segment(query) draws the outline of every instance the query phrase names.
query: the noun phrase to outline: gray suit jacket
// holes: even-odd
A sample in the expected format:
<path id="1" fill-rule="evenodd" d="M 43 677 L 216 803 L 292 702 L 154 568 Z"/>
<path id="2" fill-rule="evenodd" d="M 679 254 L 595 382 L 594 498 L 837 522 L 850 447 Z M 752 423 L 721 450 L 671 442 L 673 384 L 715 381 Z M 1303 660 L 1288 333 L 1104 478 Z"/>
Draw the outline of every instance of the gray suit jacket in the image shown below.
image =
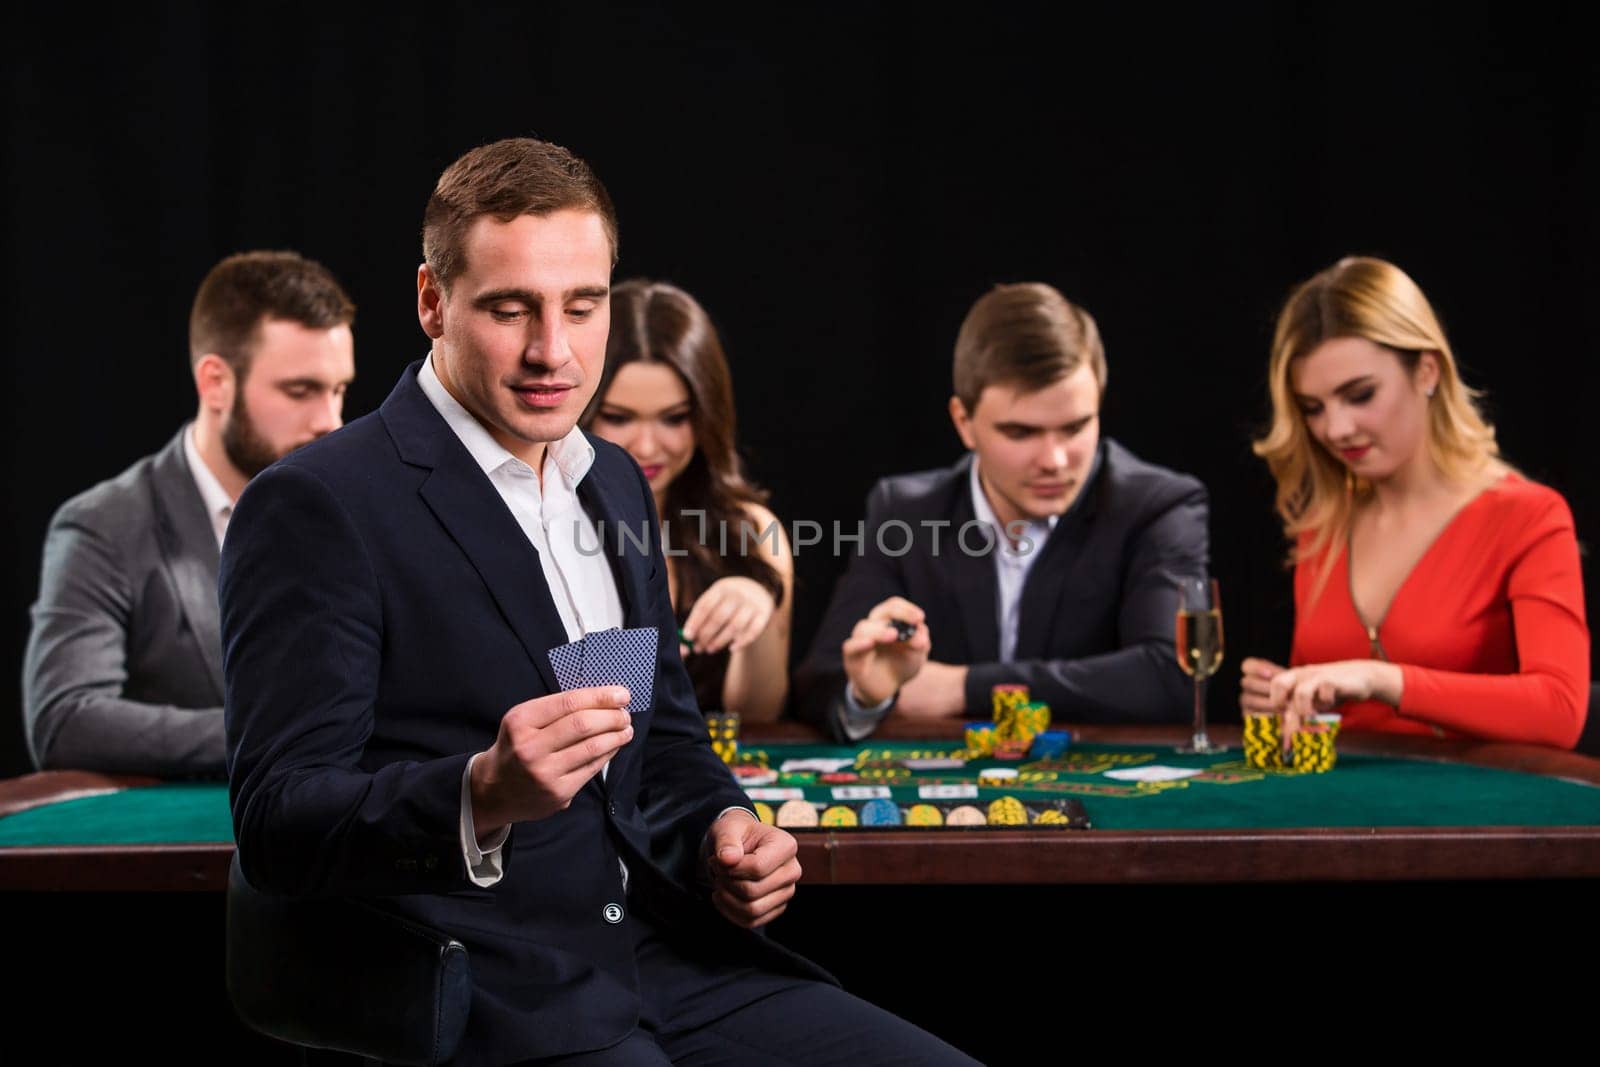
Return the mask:
<path id="1" fill-rule="evenodd" d="M 219 554 L 213 529 L 187 463 L 182 440 L 188 424 L 161 450 L 63 504 L 50 522 L 23 675 L 25 729 L 34 763 L 44 769 L 68 768 L 170 776 L 224 776 L 221 657 L 216 586 Z"/>

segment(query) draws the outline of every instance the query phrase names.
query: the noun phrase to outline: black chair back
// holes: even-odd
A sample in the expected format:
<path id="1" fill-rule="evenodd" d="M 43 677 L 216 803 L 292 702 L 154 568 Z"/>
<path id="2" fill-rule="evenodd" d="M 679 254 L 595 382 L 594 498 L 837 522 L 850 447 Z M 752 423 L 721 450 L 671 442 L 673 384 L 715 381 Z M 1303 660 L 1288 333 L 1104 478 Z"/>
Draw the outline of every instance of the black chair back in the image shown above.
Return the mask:
<path id="1" fill-rule="evenodd" d="M 446 1062 L 454 1054 L 465 1028 L 471 1000 L 471 977 L 467 951 L 458 941 L 361 902 L 344 899 L 297 900 L 260 893 L 245 880 L 236 854 L 230 869 L 227 896 L 226 972 L 229 995 L 243 1022 L 256 1031 L 298 1046 L 344 1051 L 388 1064 L 428 1067 Z"/>

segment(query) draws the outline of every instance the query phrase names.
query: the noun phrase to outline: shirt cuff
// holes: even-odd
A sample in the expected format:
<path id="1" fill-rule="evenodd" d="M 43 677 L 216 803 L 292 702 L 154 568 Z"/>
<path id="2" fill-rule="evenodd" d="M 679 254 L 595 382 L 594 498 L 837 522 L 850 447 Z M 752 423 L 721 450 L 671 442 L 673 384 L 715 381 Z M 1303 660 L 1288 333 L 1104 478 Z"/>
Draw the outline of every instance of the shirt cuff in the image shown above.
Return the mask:
<path id="1" fill-rule="evenodd" d="M 485 753 L 479 753 L 469 760 L 463 773 L 461 795 L 460 841 L 467 874 L 474 885 L 485 888 L 495 885 L 503 877 L 502 848 L 509 836 L 510 826 L 505 827 L 493 835 L 485 847 L 480 848 L 473 822 L 470 788 L 470 779 L 473 763 Z"/>
<path id="2" fill-rule="evenodd" d="M 836 706 L 839 720 L 846 738 L 853 742 L 865 739 L 876 729 L 893 705 L 897 694 L 892 694 L 876 705 L 864 708 L 855 698 L 851 685 L 846 681 L 842 699 Z"/>

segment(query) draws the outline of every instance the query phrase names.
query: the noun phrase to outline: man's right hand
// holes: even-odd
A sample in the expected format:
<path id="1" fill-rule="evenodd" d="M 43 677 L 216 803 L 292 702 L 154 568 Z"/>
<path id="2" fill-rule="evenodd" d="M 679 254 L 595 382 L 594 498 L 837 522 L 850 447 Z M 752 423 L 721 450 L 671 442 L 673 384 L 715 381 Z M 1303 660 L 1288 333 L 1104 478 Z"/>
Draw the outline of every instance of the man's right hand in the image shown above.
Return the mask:
<path id="1" fill-rule="evenodd" d="M 481 839 L 514 822 L 540 820 L 567 808 L 575 795 L 633 736 L 631 715 L 622 709 L 630 699 L 627 689 L 617 685 L 569 690 L 526 701 L 510 708 L 502 719 L 495 743 L 472 765 L 470 786 L 474 830 Z"/>
<path id="2" fill-rule="evenodd" d="M 863 706 L 874 706 L 891 696 L 922 669 L 931 649 L 931 637 L 926 625 L 924 611 L 902 597 L 891 597 L 873 608 L 865 619 L 859 621 L 841 647 L 844 668 L 856 698 Z M 894 619 L 914 625 L 917 629 L 910 639 L 901 642 L 892 623 Z"/>

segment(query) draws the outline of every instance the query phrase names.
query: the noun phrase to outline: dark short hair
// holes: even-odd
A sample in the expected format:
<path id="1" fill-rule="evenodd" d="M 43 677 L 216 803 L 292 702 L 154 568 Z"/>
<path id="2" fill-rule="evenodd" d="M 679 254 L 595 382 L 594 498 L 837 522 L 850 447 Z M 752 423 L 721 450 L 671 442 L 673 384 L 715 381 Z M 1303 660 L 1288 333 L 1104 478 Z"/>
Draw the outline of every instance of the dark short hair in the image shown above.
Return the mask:
<path id="1" fill-rule="evenodd" d="M 220 355 L 241 379 L 247 374 L 262 322 L 271 319 L 292 321 L 311 329 L 329 329 L 354 322 L 355 306 L 328 268 L 293 251 L 249 251 L 231 255 L 214 266 L 200 283 L 191 311 L 189 330 L 192 365 L 211 352 Z"/>
<path id="2" fill-rule="evenodd" d="M 476 219 L 487 214 L 505 224 L 522 215 L 545 216 L 566 209 L 590 210 L 600 217 L 616 263 L 618 240 L 616 213 L 609 194 L 587 163 L 560 146 L 531 138 L 511 138 L 475 148 L 455 161 L 441 175 L 425 209 L 423 229 L 423 257 L 442 288 L 446 289 L 463 268 L 465 236 Z"/>
<path id="3" fill-rule="evenodd" d="M 1108 374 L 1100 334 L 1093 318 L 1049 285 L 1041 283 L 998 284 L 975 302 L 962 323 L 955 346 L 952 390 L 969 413 L 975 409 L 984 388 L 997 384 L 1013 384 L 1027 391 L 1039 390 L 1075 372 L 1086 361 L 1103 392 Z"/>

